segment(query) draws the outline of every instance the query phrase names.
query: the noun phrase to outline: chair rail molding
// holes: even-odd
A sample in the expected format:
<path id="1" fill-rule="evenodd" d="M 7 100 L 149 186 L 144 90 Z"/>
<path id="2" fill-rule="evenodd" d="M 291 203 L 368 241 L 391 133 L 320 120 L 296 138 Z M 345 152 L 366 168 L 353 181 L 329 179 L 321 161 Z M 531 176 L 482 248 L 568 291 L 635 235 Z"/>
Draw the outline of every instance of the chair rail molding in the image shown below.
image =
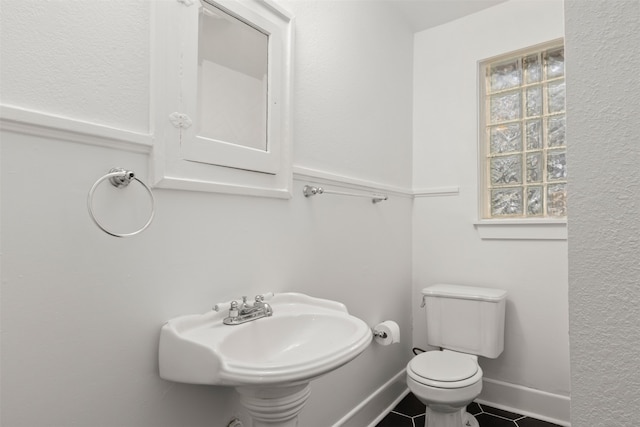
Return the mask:
<path id="1" fill-rule="evenodd" d="M 459 186 L 445 186 L 443 187 L 439 187 L 416 189 L 413 190 L 413 195 L 415 198 L 424 197 L 455 196 L 459 195 L 460 191 Z"/>
<path id="2" fill-rule="evenodd" d="M 49 139 L 55 139 L 116 149 L 129 152 L 147 154 L 152 151 L 153 141 L 153 135 L 71 118 L 9 105 L 0 105 L 0 129 L 16 133 L 36 136 Z"/>
<path id="3" fill-rule="evenodd" d="M 297 181 L 305 181 L 328 185 L 332 185 L 355 190 L 384 193 L 398 197 L 413 198 L 412 190 L 407 188 L 400 187 L 363 179 L 338 174 L 331 172 L 294 165 L 293 168 L 293 179 Z"/>

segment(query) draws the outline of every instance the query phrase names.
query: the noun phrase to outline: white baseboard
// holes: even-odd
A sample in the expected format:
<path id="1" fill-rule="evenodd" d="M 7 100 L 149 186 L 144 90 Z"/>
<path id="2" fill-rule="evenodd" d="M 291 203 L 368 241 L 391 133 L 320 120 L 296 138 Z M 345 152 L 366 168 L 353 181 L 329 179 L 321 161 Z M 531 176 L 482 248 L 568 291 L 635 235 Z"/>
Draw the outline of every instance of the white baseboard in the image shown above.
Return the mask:
<path id="1" fill-rule="evenodd" d="M 501 381 L 483 378 L 483 389 L 476 402 L 494 407 L 567 427 L 571 426 L 570 419 L 570 396 L 555 394 Z"/>
<path id="2" fill-rule="evenodd" d="M 561 426 L 570 427 L 570 397 L 542 391 L 518 385 L 491 379 L 483 378 L 483 391 L 475 402 L 556 424 Z M 409 393 L 406 383 L 406 370 L 403 369 L 369 396 L 332 426 L 335 427 L 359 427 L 363 426 L 374 427 Z"/>
<path id="3" fill-rule="evenodd" d="M 409 388 L 405 384 L 405 387 L 401 394 L 372 421 L 367 427 L 376 427 L 378 423 L 379 423 L 399 404 L 410 392 Z"/>
<path id="4" fill-rule="evenodd" d="M 401 371 L 380 387 L 333 425 L 333 427 L 360 427 L 364 426 L 373 427 L 407 395 L 409 391 L 407 387 L 405 378 L 407 370 L 403 369 Z"/>

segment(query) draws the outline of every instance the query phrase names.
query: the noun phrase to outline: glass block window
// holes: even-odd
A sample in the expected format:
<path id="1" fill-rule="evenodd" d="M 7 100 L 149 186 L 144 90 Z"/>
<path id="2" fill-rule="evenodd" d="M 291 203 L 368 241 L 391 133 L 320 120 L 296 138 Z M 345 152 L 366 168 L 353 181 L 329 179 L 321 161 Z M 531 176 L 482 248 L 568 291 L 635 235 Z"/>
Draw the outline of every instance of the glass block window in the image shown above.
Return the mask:
<path id="1" fill-rule="evenodd" d="M 504 56 L 486 61 L 481 64 L 481 131 L 483 182 L 483 219 L 566 217 L 567 179 L 565 124 L 565 93 L 564 48 L 562 44 L 557 43 Z"/>

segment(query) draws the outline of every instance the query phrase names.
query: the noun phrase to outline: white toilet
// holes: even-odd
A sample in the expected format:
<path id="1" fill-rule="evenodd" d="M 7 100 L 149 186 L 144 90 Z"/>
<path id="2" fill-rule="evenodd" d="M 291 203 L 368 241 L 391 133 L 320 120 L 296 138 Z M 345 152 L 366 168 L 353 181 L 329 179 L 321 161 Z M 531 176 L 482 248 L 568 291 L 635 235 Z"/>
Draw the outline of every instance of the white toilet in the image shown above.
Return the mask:
<path id="1" fill-rule="evenodd" d="M 441 351 L 428 351 L 415 356 L 407 366 L 407 385 L 415 396 L 427 406 L 425 427 L 478 427 L 478 423 L 472 415 L 466 412 L 466 407 L 481 393 L 483 373 L 477 361 L 478 356 L 496 358 L 502 353 L 504 346 L 504 332 L 506 291 L 498 289 L 444 284 L 437 284 L 423 289 L 423 306 L 426 306 L 427 342 L 430 346 L 441 347 Z"/>

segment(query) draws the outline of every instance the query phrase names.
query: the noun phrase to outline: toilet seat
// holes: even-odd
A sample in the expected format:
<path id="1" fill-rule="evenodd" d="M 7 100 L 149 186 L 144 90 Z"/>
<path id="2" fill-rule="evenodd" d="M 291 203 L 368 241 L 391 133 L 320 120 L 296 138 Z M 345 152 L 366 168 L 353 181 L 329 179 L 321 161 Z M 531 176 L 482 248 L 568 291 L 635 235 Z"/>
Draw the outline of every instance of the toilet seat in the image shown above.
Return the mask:
<path id="1" fill-rule="evenodd" d="M 481 380 L 483 372 L 477 363 L 476 359 L 468 355 L 447 351 L 429 351 L 420 354 L 413 358 L 409 363 L 407 371 L 408 375 L 415 381 L 428 386 L 448 389 L 465 387 L 473 384 Z"/>

